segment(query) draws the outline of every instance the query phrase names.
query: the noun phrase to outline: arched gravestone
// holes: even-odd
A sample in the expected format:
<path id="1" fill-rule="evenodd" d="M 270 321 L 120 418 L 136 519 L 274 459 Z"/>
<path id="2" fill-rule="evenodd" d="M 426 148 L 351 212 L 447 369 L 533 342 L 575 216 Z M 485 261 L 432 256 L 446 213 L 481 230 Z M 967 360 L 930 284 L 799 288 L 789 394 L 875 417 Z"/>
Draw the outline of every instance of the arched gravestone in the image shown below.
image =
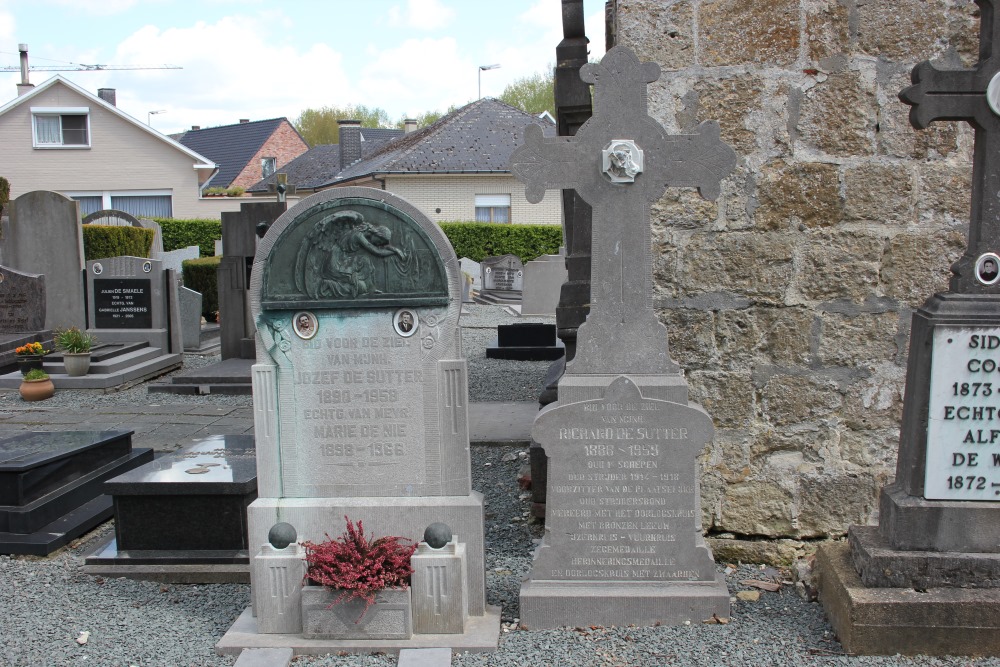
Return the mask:
<path id="1" fill-rule="evenodd" d="M 123 211 L 111 209 L 105 209 L 90 214 L 83 218 L 82 225 L 93 224 L 109 226 L 126 226 L 141 227 L 143 226 L 137 218 Z"/>
<path id="2" fill-rule="evenodd" d="M 461 271 L 453 250 L 442 230 L 408 202 L 381 190 L 353 187 L 325 191 L 307 198 L 281 216 L 259 243 L 251 274 L 251 311 L 256 327 L 257 362 L 252 369 L 259 495 L 248 511 L 251 551 L 265 545 L 270 528 L 282 521 L 292 525 L 301 539 L 316 541 L 343 530 L 345 514 L 377 535 L 398 535 L 419 541 L 427 525 L 445 522 L 468 549 L 468 615 L 485 615 L 484 547 L 481 494 L 472 491 L 467 420 L 467 372 L 460 341 Z M 256 603 L 269 590 L 252 567 L 252 594 L 259 619 L 270 612 Z"/>

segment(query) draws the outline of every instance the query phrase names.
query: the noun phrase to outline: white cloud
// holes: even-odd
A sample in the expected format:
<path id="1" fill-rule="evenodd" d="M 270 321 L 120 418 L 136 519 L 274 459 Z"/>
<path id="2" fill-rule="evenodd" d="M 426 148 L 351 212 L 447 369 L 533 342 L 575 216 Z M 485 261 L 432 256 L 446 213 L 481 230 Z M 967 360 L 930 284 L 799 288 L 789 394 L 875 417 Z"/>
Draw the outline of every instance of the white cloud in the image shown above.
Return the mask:
<path id="1" fill-rule="evenodd" d="M 122 13 L 132 8 L 138 4 L 137 0 L 53 0 L 53 4 L 69 9 L 75 12 L 105 16 Z"/>
<path id="2" fill-rule="evenodd" d="M 407 21 L 408 27 L 424 30 L 431 30 L 443 28 L 450 24 L 455 15 L 455 10 L 445 6 L 438 0 L 407 0 Z"/>
<path id="3" fill-rule="evenodd" d="M 5 4 L 0 4 L 0 44 L 9 44 L 13 46 L 15 41 L 15 29 L 16 25 L 14 15 L 7 10 Z M 9 49 L 3 49 L 5 52 Z"/>
<path id="4" fill-rule="evenodd" d="M 460 54 L 456 40 L 448 37 L 439 39 L 408 39 L 395 48 L 375 51 L 370 60 L 360 71 L 360 90 L 362 103 L 386 109 L 394 121 L 398 115 L 407 114 L 412 115 L 432 110 L 444 110 L 451 104 L 461 105 L 474 99 L 476 94 L 476 65 L 467 57 Z M 408 108 L 400 108 L 399 99 L 409 100 Z"/>
<path id="5" fill-rule="evenodd" d="M 185 129 L 191 125 L 210 126 L 237 123 L 240 117 L 255 120 L 284 116 L 292 119 L 305 108 L 339 104 L 351 95 L 351 86 L 343 70 L 342 55 L 325 45 L 315 44 L 302 51 L 277 41 L 281 25 L 287 20 L 283 15 L 269 14 L 262 16 L 226 17 L 214 23 L 199 22 L 189 27 L 162 30 L 150 24 L 123 40 L 116 50 L 114 62 L 180 65 L 183 70 L 146 70 L 114 73 L 119 105 L 124 111 L 144 120 L 148 109 L 168 109 L 154 124 L 159 128 Z M 95 85 L 88 79 L 88 89 Z"/>

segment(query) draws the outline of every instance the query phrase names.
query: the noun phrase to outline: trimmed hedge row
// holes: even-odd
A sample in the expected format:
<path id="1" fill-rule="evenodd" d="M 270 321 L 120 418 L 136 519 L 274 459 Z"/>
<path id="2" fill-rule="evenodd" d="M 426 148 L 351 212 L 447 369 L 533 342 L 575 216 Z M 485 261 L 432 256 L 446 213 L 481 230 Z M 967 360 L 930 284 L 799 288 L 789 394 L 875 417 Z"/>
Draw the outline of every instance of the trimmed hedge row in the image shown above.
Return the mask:
<path id="1" fill-rule="evenodd" d="M 209 321 L 215 321 L 215 315 L 219 308 L 218 302 L 217 273 L 222 258 L 214 256 L 182 261 L 182 274 L 184 287 L 202 293 L 202 315 Z"/>
<path id="2" fill-rule="evenodd" d="M 151 229 L 129 226 L 114 226 L 89 224 L 82 226 L 85 260 L 99 259 L 122 256 L 130 256 L 148 258 L 155 235 L 155 231 Z"/>
<path id="3" fill-rule="evenodd" d="M 459 258 L 466 257 L 478 262 L 486 257 L 510 254 L 517 255 L 524 262 L 535 259 L 540 255 L 557 253 L 562 242 L 562 230 L 560 225 L 525 225 L 466 222 L 447 222 L 439 223 Z"/>
<path id="4" fill-rule="evenodd" d="M 221 219 L 187 219 L 153 218 L 161 226 L 164 251 L 170 251 L 185 248 L 192 245 L 199 245 L 201 257 L 214 257 L 214 242 L 222 238 L 221 229 Z"/>

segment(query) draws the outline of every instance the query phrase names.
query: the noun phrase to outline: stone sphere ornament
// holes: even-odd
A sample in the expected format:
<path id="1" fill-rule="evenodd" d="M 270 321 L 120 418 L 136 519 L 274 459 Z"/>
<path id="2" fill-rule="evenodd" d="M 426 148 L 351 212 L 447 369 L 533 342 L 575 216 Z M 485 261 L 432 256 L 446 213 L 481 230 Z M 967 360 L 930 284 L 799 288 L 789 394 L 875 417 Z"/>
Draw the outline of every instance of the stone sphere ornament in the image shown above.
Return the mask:
<path id="1" fill-rule="evenodd" d="M 272 526 L 268 534 L 268 542 L 276 549 L 284 549 L 297 540 L 297 531 L 292 525 L 286 522 L 281 522 Z"/>
<path id="2" fill-rule="evenodd" d="M 449 543 L 453 536 L 451 528 L 446 523 L 436 522 L 429 525 L 425 530 L 423 540 L 431 547 L 435 549 L 440 549 Z"/>

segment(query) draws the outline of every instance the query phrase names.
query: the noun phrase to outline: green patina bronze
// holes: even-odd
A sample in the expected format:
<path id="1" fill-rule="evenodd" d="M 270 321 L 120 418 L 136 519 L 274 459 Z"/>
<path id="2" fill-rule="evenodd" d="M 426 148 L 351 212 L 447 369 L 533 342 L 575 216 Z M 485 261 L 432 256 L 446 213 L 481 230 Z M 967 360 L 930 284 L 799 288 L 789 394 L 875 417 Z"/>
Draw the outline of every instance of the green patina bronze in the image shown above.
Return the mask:
<path id="1" fill-rule="evenodd" d="M 275 242 L 264 267 L 261 307 L 267 310 L 409 306 L 439 306 L 448 304 L 447 274 L 439 252 L 424 229 L 408 215 L 384 202 L 362 198 L 345 198 L 328 201 L 310 208 L 292 221 Z"/>

